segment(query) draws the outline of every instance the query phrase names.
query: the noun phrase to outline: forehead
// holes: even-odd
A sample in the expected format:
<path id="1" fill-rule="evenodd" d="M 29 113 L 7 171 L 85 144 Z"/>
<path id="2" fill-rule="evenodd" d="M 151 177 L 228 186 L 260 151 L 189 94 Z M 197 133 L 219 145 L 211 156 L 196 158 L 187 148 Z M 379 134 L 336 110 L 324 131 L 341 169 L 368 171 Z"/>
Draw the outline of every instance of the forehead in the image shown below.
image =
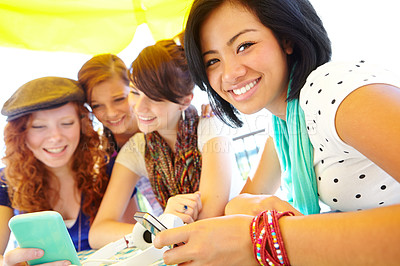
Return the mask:
<path id="1" fill-rule="evenodd" d="M 92 90 L 91 100 L 94 101 L 103 101 L 114 96 L 115 96 L 128 93 L 130 89 L 128 84 L 127 86 L 124 81 L 118 77 L 114 77 L 112 78 L 104 81 L 94 86 Z"/>
<path id="2" fill-rule="evenodd" d="M 54 119 L 66 117 L 73 117 L 78 116 L 77 108 L 76 108 L 75 104 L 70 102 L 60 107 L 55 108 L 46 110 L 42 110 L 38 111 L 32 113 L 32 120 L 40 119 L 41 120 L 50 119 Z"/>
<path id="3" fill-rule="evenodd" d="M 202 46 L 211 46 L 219 41 L 227 44 L 229 40 L 239 32 L 244 31 L 247 29 L 252 28 L 258 29 L 264 26 L 255 15 L 244 6 L 237 2 L 232 2 L 227 1 L 211 12 L 201 25 L 200 30 L 200 38 Z"/>

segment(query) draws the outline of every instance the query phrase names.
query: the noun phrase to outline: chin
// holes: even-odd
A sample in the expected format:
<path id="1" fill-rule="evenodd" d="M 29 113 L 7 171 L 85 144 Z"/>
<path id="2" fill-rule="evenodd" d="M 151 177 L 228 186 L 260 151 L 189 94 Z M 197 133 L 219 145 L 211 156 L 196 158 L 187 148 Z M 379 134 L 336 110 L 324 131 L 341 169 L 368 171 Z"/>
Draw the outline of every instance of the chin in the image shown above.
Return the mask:
<path id="1" fill-rule="evenodd" d="M 246 107 L 244 108 L 240 108 L 242 109 L 237 108 L 240 112 L 246 115 L 249 115 L 254 114 L 264 109 L 263 107 L 254 107 L 254 106 L 250 108 L 248 108 L 250 106 L 247 106 L 247 108 Z"/>
<path id="2" fill-rule="evenodd" d="M 124 134 L 127 130 L 126 128 L 116 127 L 109 127 L 109 128 L 112 132 L 114 134 Z"/>
<path id="3" fill-rule="evenodd" d="M 148 127 L 139 126 L 139 130 L 143 133 L 146 134 L 151 132 L 151 130 L 150 132 Z"/>
<path id="4" fill-rule="evenodd" d="M 68 162 L 59 162 L 61 163 L 47 162 L 49 163 L 45 163 L 45 164 L 48 168 L 55 169 L 64 167 L 68 165 Z"/>

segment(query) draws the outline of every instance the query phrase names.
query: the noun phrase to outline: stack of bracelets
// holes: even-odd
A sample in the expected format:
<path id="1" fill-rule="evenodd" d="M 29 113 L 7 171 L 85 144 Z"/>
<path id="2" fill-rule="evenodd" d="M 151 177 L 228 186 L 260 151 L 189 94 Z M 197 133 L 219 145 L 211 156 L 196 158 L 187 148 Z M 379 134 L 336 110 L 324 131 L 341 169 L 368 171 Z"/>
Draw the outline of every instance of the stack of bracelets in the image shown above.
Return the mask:
<path id="1" fill-rule="evenodd" d="M 285 212 L 280 212 L 273 210 L 268 210 L 262 212 L 258 215 L 254 217 L 252 222 L 250 225 L 250 230 L 253 246 L 254 255 L 256 259 L 260 265 L 268 265 L 272 266 L 279 265 L 283 265 L 288 266 L 290 264 L 284 245 L 282 237 L 279 226 L 278 219 L 284 216 L 294 216 L 294 213 L 289 211 Z"/>

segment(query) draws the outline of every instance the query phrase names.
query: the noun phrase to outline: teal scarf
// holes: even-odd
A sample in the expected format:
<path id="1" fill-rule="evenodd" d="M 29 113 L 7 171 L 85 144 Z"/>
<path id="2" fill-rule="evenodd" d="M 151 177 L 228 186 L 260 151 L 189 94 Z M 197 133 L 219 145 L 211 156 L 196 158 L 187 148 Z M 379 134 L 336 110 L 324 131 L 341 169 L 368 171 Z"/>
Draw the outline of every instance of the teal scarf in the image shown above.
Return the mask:
<path id="1" fill-rule="evenodd" d="M 286 112 L 286 121 L 285 121 L 273 115 L 273 126 L 275 137 L 274 139 L 277 153 L 280 159 L 282 165 L 283 173 L 282 177 L 284 186 L 288 193 L 287 197 L 290 204 L 291 204 L 303 214 L 314 214 L 320 212 L 315 173 L 313 163 L 313 147 L 308 136 L 304 113 L 299 104 L 298 99 L 288 101 Z M 290 91 L 291 82 L 290 80 L 288 91 Z"/>

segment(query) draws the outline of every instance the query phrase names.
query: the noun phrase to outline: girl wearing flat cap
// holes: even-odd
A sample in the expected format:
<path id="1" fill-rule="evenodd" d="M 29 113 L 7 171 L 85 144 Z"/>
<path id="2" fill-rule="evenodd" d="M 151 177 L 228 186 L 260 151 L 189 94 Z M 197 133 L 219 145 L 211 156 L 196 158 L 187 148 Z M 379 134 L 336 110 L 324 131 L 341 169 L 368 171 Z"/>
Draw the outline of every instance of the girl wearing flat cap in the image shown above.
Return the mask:
<path id="1" fill-rule="evenodd" d="M 1 113 L 6 116 L 8 122 L 4 131 L 4 136 L 6 148 L 3 161 L 6 166 L 2 174 L 0 190 L 0 254 L 4 253 L 10 234 L 7 224 L 11 217 L 19 213 L 27 213 L 48 210 L 53 210 L 58 212 L 62 215 L 77 251 L 89 249 L 88 234 L 90 223 L 94 218 L 108 182 L 108 177 L 105 170 L 108 158 L 106 152 L 98 147 L 106 144 L 93 129 L 88 110 L 83 106 L 84 98 L 84 93 L 78 82 L 70 79 L 57 77 L 45 77 L 28 82 L 18 89 L 4 105 Z M 3 265 L 13 265 L 43 256 L 43 251 L 36 249 L 14 249 L 6 254 L 4 258 L 0 255 Z"/>

